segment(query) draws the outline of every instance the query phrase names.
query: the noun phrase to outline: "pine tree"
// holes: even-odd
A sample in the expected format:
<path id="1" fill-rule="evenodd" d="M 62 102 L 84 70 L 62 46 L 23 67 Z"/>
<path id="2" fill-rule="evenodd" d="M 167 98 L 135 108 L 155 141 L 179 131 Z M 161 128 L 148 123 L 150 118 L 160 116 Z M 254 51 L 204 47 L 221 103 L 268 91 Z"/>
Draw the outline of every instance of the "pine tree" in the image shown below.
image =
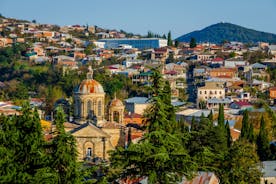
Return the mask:
<path id="1" fill-rule="evenodd" d="M 220 127 L 224 127 L 224 120 L 225 122 L 224 115 L 224 106 L 225 105 L 221 104 L 220 103 L 219 108 L 218 122 L 218 126 Z"/>
<path id="2" fill-rule="evenodd" d="M 260 130 L 257 139 L 256 143 L 257 145 L 257 152 L 259 156 L 261 161 L 263 161 L 267 160 L 270 156 L 270 150 L 269 143 L 268 134 L 266 130 L 266 124 L 263 116 L 261 117 Z"/>
<path id="3" fill-rule="evenodd" d="M 27 183 L 32 181 L 38 170 L 44 167 L 46 157 L 44 147 L 44 141 L 42 133 L 42 130 L 39 117 L 37 111 L 33 113 L 28 103 L 23 103 L 22 114 L 21 116 L 14 117 L 16 127 L 19 133 L 17 143 L 18 144 L 15 148 L 15 163 L 20 163 L 20 166 L 18 167 L 17 174 L 18 179 L 23 183 Z"/>
<path id="4" fill-rule="evenodd" d="M 17 132 L 13 119 L 9 118 L 2 115 L 0 117 L 0 169 L 0 183 L 12 183 L 14 182 L 16 177 L 17 177 L 17 173 L 18 163 L 15 162 L 15 154 L 14 145 L 18 146 L 17 142 L 18 140 L 18 130 Z"/>
<path id="5" fill-rule="evenodd" d="M 65 131 L 63 123 L 64 123 L 65 119 L 64 115 L 62 111 L 62 108 L 58 107 L 57 109 L 57 113 L 54 122 L 55 126 L 56 124 L 56 129 L 55 136 L 52 141 L 52 146 L 51 144 L 52 152 L 51 157 L 52 165 L 53 169 L 58 173 L 58 183 L 69 183 L 67 184 L 73 183 L 71 184 L 79 183 L 80 179 L 79 174 L 77 160 L 77 153 L 75 140 L 73 136 Z"/>
<path id="6" fill-rule="evenodd" d="M 167 38 L 167 44 L 168 46 L 172 46 L 173 44 L 171 37 L 171 31 L 169 31 Z"/>
<path id="7" fill-rule="evenodd" d="M 242 125 L 240 138 L 243 139 L 248 139 L 249 127 L 249 121 L 248 112 L 246 109 L 243 114 Z"/>
<path id="8" fill-rule="evenodd" d="M 2 117 L 0 118 L 1 126 L 0 135 L 1 133 L 0 140 L 1 143 L 0 148 L 0 164 L 1 168 L 0 175 L 0 182 L 7 183 L 13 183 L 16 181 L 20 181 L 20 183 L 38 183 L 35 182 L 43 178 L 46 180 L 50 177 L 52 177 L 51 173 L 47 170 L 46 159 L 46 154 L 44 146 L 45 142 L 42 135 L 42 130 L 38 113 L 36 110 L 33 112 L 28 103 L 24 103 L 22 110 L 22 115 L 18 116 L 14 115 L 14 116 L 8 118 Z M 2 155 L 4 152 L 5 156 Z"/>

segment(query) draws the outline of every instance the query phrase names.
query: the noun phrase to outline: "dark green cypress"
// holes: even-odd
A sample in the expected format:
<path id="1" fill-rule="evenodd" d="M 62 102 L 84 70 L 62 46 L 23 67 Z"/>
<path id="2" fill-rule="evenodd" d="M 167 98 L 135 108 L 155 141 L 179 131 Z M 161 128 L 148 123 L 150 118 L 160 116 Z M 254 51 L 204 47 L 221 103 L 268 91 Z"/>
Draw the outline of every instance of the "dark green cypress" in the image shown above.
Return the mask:
<path id="1" fill-rule="evenodd" d="M 219 107 L 218 122 L 218 126 L 220 127 L 224 127 L 224 120 L 225 122 L 224 115 L 224 105 L 222 104 L 220 104 Z"/>
<path id="2" fill-rule="evenodd" d="M 213 111 L 211 110 L 208 116 L 208 118 L 213 124 Z"/>
<path id="3" fill-rule="evenodd" d="M 227 136 L 227 144 L 228 148 L 231 146 L 232 140 L 230 129 L 229 121 L 227 120 L 225 127 Z"/>
<path id="4" fill-rule="evenodd" d="M 247 137 L 249 142 L 253 143 L 254 141 L 254 130 L 253 125 L 251 122 L 249 126 L 248 136 Z"/>
<path id="5" fill-rule="evenodd" d="M 268 134 L 266 130 L 266 124 L 263 116 L 261 117 L 260 130 L 257 139 L 256 143 L 257 145 L 257 152 L 261 161 L 263 161 L 267 160 L 270 156 L 270 150 L 269 143 Z"/>
<path id="6" fill-rule="evenodd" d="M 173 44 L 171 36 L 171 31 L 169 31 L 167 38 L 167 44 L 168 46 L 172 46 Z"/>
<path id="7" fill-rule="evenodd" d="M 249 128 L 249 121 L 248 112 L 246 109 L 243 114 L 242 125 L 240 138 L 242 139 L 246 139 L 248 138 Z"/>

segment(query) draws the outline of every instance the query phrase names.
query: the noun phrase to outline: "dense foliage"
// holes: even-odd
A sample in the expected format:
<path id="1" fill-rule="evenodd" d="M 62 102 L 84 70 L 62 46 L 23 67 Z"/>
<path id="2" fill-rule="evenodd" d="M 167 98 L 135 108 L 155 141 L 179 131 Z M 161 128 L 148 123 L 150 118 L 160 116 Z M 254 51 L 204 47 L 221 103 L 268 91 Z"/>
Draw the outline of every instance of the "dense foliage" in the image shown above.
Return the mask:
<path id="1" fill-rule="evenodd" d="M 0 183 L 79 183 L 80 177 L 78 174 L 78 168 L 76 158 L 75 142 L 73 137 L 67 133 L 66 134 L 63 126 L 62 126 L 64 119 L 61 111 L 58 112 L 56 123 L 56 132 L 55 136 L 51 141 L 47 142 L 44 139 L 39 117 L 37 111 L 33 111 L 28 104 L 24 104 L 22 111 L 22 115 L 18 116 L 15 115 L 10 117 L 0 116 L 0 166 L 1 167 L 0 174 Z"/>

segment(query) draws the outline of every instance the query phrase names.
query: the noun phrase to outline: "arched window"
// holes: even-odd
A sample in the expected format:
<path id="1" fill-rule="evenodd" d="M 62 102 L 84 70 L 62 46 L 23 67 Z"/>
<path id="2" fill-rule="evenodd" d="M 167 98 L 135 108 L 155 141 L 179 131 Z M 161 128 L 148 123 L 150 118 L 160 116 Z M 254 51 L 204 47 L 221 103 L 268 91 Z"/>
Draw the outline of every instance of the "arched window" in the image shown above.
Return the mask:
<path id="1" fill-rule="evenodd" d="M 90 148 L 87 148 L 86 153 L 87 158 L 88 157 L 92 157 L 92 148 L 88 147 Z"/>
<path id="2" fill-rule="evenodd" d="M 113 113 L 113 121 L 117 122 L 118 124 L 119 122 L 120 115 L 119 112 L 115 111 Z"/>
<path id="3" fill-rule="evenodd" d="M 87 105 L 87 113 L 88 117 L 92 117 L 92 104 L 91 100 L 88 100 Z"/>
<path id="4" fill-rule="evenodd" d="M 100 101 L 98 101 L 98 116 L 101 116 L 102 114 L 102 102 Z"/>

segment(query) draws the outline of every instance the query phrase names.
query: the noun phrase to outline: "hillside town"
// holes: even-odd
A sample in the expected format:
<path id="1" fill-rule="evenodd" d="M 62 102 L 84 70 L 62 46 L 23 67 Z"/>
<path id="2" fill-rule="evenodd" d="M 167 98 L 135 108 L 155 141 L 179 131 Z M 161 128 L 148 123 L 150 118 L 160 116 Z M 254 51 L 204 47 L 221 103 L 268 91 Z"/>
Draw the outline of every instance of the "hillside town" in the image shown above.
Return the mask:
<path id="1" fill-rule="evenodd" d="M 166 35 L 161 35 L 150 33 L 144 36 L 123 31 L 102 28 L 92 25 L 75 25 L 61 26 L 8 18 L 1 16 L 0 21 L 0 114 L 5 117 L 22 116 L 26 100 L 30 107 L 38 112 L 44 140 L 48 142 L 55 139 L 58 127 L 57 121 L 61 108 L 65 118 L 63 125 L 66 132 L 73 136 L 76 142 L 77 162 L 85 162 L 95 165 L 106 164 L 114 160 L 111 153 L 118 148 L 127 148 L 144 140 L 147 134 L 146 124 L 150 118 L 149 113 L 156 95 L 162 96 L 161 92 L 155 93 L 153 89 L 159 73 L 164 84 L 169 84 L 170 103 L 165 107 L 171 107 L 175 122 L 181 123 L 192 132 L 195 122 L 201 123 L 207 117 L 214 127 L 220 127 L 223 112 L 223 124 L 228 126 L 232 143 L 244 138 L 246 115 L 255 138 L 247 138 L 253 144 L 261 132 L 262 121 L 266 122 L 266 133 L 269 140 L 267 144 L 271 156 L 258 152 L 263 174 L 258 179 L 262 183 L 276 183 L 276 156 L 276 57 L 276 45 L 263 42 L 249 44 L 236 41 L 224 40 L 219 43 L 200 43 L 193 39 L 189 42 L 180 42 L 173 40 L 170 32 Z M 179 183 L 191 183 L 195 184 L 206 183 L 221 183 L 223 175 L 210 168 L 200 170 L 193 178 L 185 177 Z M 150 183 L 150 175 L 140 175 L 140 177 L 128 177 L 117 179 L 117 183 Z M 104 175 L 99 171 L 96 178 L 100 178 Z M 201 162 L 205 162 L 206 156 Z"/>

